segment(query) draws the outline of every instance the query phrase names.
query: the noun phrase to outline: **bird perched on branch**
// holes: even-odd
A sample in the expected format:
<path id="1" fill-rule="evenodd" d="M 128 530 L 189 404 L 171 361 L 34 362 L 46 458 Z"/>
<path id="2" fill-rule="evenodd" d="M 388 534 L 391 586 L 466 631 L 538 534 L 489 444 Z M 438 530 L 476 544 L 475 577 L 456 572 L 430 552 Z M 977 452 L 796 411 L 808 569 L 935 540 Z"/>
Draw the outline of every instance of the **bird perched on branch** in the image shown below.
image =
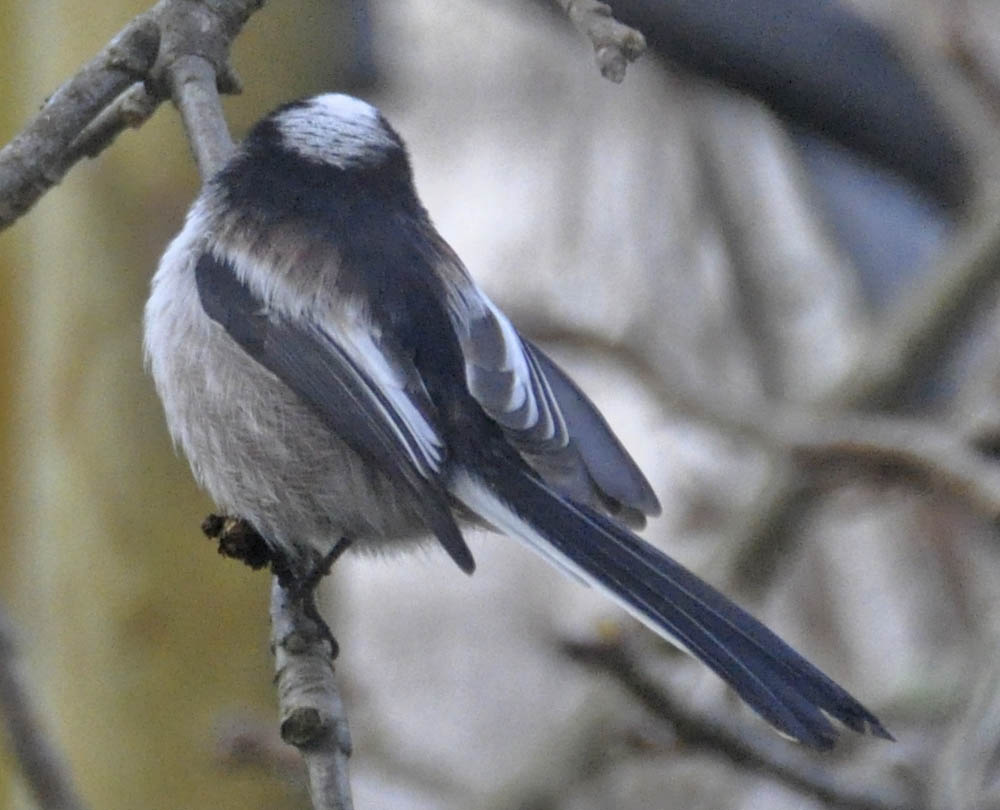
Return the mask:
<path id="1" fill-rule="evenodd" d="M 553 359 L 522 336 L 480 288 L 435 229 L 417 196 L 403 140 L 373 106 L 350 96 L 329 94 L 284 105 L 254 126 L 231 159 L 206 185 L 158 266 L 145 316 L 145 350 L 172 436 L 186 455 L 197 479 L 226 513 L 244 518 L 259 533 L 289 582 L 311 582 L 343 539 L 363 548 L 382 548 L 434 537 L 462 570 L 470 574 L 475 566 L 461 527 L 479 524 L 507 533 L 573 577 L 597 588 L 662 636 L 708 665 L 779 732 L 816 748 L 830 748 L 839 725 L 892 739 L 871 712 L 742 609 L 628 529 L 660 511 L 648 482 L 590 401 Z"/>

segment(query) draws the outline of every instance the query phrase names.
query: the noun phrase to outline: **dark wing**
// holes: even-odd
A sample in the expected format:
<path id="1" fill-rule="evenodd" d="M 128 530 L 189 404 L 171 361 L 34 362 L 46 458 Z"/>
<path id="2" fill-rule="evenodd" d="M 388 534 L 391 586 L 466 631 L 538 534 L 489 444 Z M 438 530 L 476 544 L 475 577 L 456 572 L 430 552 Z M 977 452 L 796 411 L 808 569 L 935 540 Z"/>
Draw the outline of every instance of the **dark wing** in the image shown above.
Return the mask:
<path id="1" fill-rule="evenodd" d="M 621 443 L 597 408 L 568 375 L 538 347 L 526 339 L 522 339 L 525 349 L 546 379 L 557 401 L 570 434 L 572 445 L 594 485 L 603 495 L 624 507 L 637 511 L 640 515 L 655 516 L 660 514 L 661 506 L 649 482 Z"/>
<path id="2" fill-rule="evenodd" d="M 383 472 L 411 496 L 429 530 L 433 532 L 457 565 L 468 574 L 474 570 L 475 563 L 452 515 L 446 491 L 435 480 L 441 449 L 433 424 L 417 392 L 377 385 L 372 379 L 379 365 L 366 368 L 338 338 L 317 325 L 302 326 L 274 313 L 238 278 L 231 262 L 206 253 L 199 258 L 195 271 L 202 308 L 254 359 L 294 391 L 352 449 Z"/>
<path id="3" fill-rule="evenodd" d="M 470 282 L 465 291 L 463 312 L 453 318 L 466 363 L 466 375 L 469 391 L 487 413 L 503 428 L 508 440 L 545 479 L 561 493 L 583 503 L 595 505 L 630 524 L 644 526 L 646 515 L 659 515 L 660 505 L 648 482 L 592 402 L 545 353 L 521 337 L 503 313 Z"/>
<path id="4" fill-rule="evenodd" d="M 558 405 L 545 377 L 525 350 L 519 335 L 507 318 L 485 295 L 480 294 L 474 299 L 474 306 L 468 308 L 465 318 L 458 319 L 458 334 L 466 366 L 466 380 L 470 392 L 490 417 L 502 427 L 509 441 L 520 451 L 529 455 L 547 452 L 565 447 L 569 441 L 569 434 Z"/>

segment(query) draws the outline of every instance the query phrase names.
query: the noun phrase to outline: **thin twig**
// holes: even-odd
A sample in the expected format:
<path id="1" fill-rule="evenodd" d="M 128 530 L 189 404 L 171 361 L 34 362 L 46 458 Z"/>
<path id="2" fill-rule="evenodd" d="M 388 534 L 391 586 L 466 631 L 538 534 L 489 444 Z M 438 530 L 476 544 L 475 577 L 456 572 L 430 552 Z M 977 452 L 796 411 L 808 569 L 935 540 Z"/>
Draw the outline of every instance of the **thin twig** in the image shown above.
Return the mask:
<path id="1" fill-rule="evenodd" d="M 828 766 L 819 767 L 809 755 L 790 747 L 774 734 L 773 739 L 758 735 L 724 715 L 709 716 L 689 710 L 685 701 L 675 700 L 662 684 L 644 670 L 639 659 L 621 643 L 598 643 L 563 640 L 560 645 L 563 652 L 575 661 L 611 676 L 651 712 L 669 722 L 680 741 L 687 747 L 723 756 L 742 768 L 767 773 L 802 792 L 838 807 L 871 810 L 919 810 L 919 805 L 896 789 L 883 786 L 868 786 L 837 778 Z"/>
<path id="2" fill-rule="evenodd" d="M 556 0 L 576 28 L 592 42 L 597 63 L 603 77 L 620 84 L 624 79 L 628 63 L 635 61 L 644 52 L 646 45 L 644 36 L 638 31 L 613 18 L 610 6 L 598 0 Z"/>
<path id="3" fill-rule="evenodd" d="M 352 745 L 344 707 L 337 688 L 327 637 L 316 623 L 305 614 L 302 601 L 289 598 L 287 592 L 274 577 L 271 596 L 272 645 L 275 658 L 276 682 L 280 707 L 282 740 L 299 748 L 305 762 L 309 778 L 310 793 L 315 810 L 349 810 L 353 807 L 348 774 L 348 763 Z"/>
<path id="4" fill-rule="evenodd" d="M 47 810 L 86 810 L 86 806 L 77 793 L 64 760 L 51 742 L 49 736 L 43 728 L 29 690 L 23 681 L 19 669 L 13 626 L 5 611 L 0 611 L 0 708 L 9 744 L 20 766 L 21 772 L 38 806 Z"/>
<path id="5" fill-rule="evenodd" d="M 112 143 L 119 133 L 129 128 L 138 128 L 150 118 L 160 104 L 160 100 L 151 94 L 142 82 L 136 82 L 120 95 L 93 120 L 84 129 L 71 143 L 63 157 L 61 172 L 64 173 L 83 157 L 95 157 Z"/>
<path id="6" fill-rule="evenodd" d="M 673 386 L 668 395 L 672 403 L 679 404 L 687 412 L 724 429 L 728 434 L 743 436 L 796 461 L 817 465 L 850 463 L 862 471 L 873 469 L 899 477 L 959 499 L 990 520 L 1000 519 L 1000 465 L 978 451 L 970 439 L 949 424 L 928 419 L 895 417 L 891 415 L 828 411 L 783 403 L 762 403 L 733 408 L 719 399 L 682 392 L 680 386 Z M 790 491 L 796 491 L 802 483 L 797 481 Z"/>
<path id="7" fill-rule="evenodd" d="M 158 59 L 150 74 L 150 82 L 160 93 L 169 94 L 180 112 L 200 174 L 204 180 L 216 171 L 232 150 L 233 144 L 219 103 L 218 92 L 238 93 L 241 85 L 228 61 L 230 45 L 251 14 L 263 5 L 264 0 L 208 0 L 161 0 L 159 18 L 163 41 Z"/>
<path id="8" fill-rule="evenodd" d="M 210 177 L 224 162 L 233 149 L 233 143 L 223 116 L 215 86 L 215 72 L 211 64 L 200 56 L 186 55 L 173 62 L 168 71 L 168 78 L 171 94 L 180 113 L 199 172 L 203 179 Z"/>

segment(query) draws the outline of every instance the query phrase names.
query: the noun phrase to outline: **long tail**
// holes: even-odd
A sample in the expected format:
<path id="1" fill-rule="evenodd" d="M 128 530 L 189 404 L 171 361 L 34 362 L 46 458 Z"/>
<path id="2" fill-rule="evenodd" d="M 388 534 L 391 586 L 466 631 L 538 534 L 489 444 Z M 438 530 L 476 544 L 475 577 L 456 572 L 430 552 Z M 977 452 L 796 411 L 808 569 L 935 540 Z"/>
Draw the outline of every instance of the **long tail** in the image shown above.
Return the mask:
<path id="1" fill-rule="evenodd" d="M 853 697 L 746 612 L 669 557 L 613 521 L 587 507 L 570 502 L 551 490 L 528 469 L 513 462 L 494 469 L 488 481 L 461 472 L 451 486 L 455 496 L 495 527 L 518 538 L 553 563 L 602 591 L 656 632 L 706 664 L 725 680 L 750 706 L 781 733 L 817 749 L 831 748 L 838 734 L 830 718 L 857 732 L 893 739 L 877 718 Z"/>

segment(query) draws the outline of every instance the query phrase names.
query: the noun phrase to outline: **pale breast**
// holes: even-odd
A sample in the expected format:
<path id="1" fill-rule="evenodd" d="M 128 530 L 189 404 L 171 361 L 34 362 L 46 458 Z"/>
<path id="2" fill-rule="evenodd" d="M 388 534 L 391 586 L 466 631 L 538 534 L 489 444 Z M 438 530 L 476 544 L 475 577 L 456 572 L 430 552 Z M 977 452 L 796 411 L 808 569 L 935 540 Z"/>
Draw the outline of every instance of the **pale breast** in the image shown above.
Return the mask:
<path id="1" fill-rule="evenodd" d="M 247 519 L 273 546 L 294 557 L 325 554 L 342 535 L 364 545 L 418 538 L 425 532 L 415 510 L 392 483 L 332 433 L 295 394 L 249 356 L 201 309 L 193 269 L 195 251 L 183 241 L 184 231 L 161 262 L 146 311 L 146 343 L 148 363 L 163 403 L 170 433 L 190 463 L 197 479 L 225 513 Z"/>

